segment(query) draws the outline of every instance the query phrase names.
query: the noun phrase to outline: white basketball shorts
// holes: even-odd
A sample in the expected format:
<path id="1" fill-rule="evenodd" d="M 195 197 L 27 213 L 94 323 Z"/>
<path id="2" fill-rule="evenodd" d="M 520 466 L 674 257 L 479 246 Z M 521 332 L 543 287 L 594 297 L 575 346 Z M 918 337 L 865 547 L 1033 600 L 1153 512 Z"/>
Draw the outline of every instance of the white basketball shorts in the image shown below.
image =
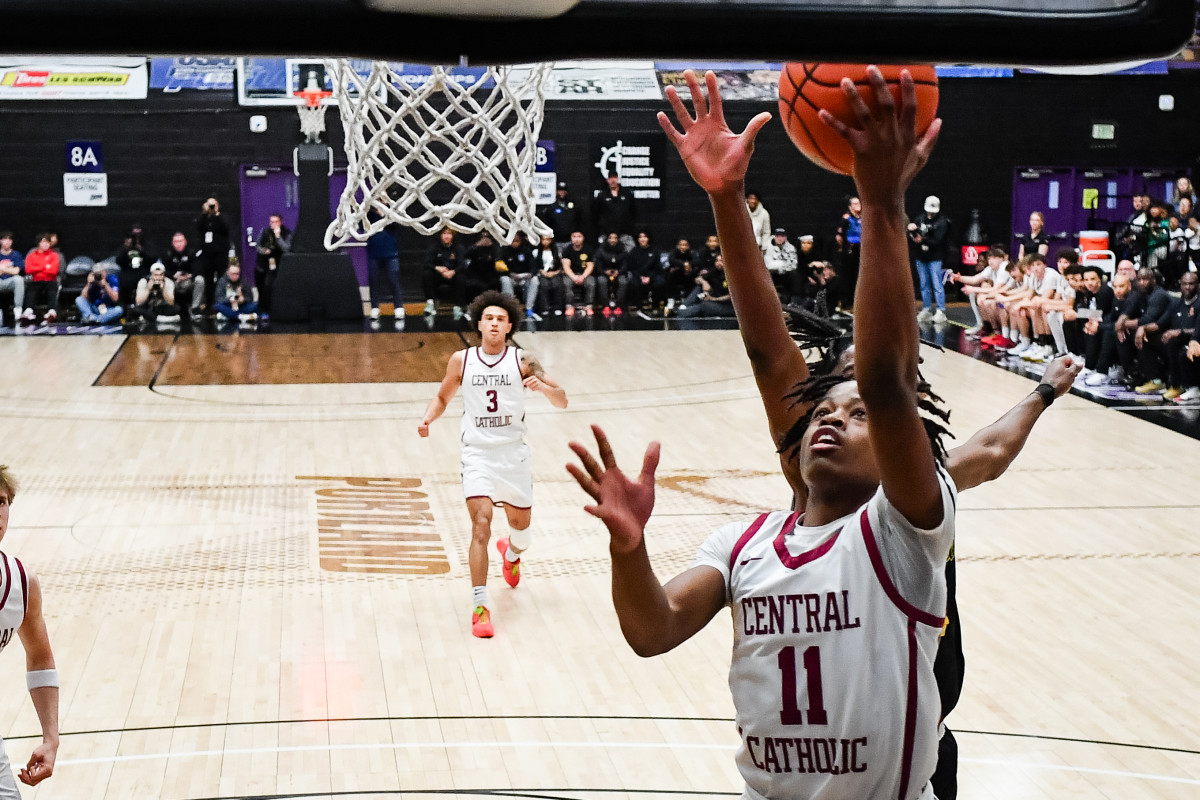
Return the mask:
<path id="1" fill-rule="evenodd" d="M 14 774 L 2 739 L 0 739 L 0 800 L 21 800 L 20 794 L 18 790 Z"/>
<path id="2" fill-rule="evenodd" d="M 478 497 L 488 497 L 496 504 L 502 504 L 520 508 L 530 508 L 532 504 L 532 474 L 530 449 L 524 441 L 493 447 L 482 447 L 464 444 L 462 448 L 462 483 L 465 498 Z"/>

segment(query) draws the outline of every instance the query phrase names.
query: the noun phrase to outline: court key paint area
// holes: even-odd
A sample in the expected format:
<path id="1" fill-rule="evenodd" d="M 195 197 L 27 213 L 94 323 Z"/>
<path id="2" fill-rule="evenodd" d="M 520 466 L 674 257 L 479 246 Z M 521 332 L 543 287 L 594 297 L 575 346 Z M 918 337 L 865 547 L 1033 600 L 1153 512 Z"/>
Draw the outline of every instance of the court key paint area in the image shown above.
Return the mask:
<path id="1" fill-rule="evenodd" d="M 0 341 L 6 371 L 4 459 L 23 481 L 3 548 L 38 571 L 62 682 L 62 744 L 57 774 L 26 798 L 396 797 L 397 793 L 528 796 L 597 800 L 615 795 L 727 797 L 740 793 L 727 675 L 731 636 L 727 614 L 666 657 L 639 659 L 624 644 L 612 609 L 606 531 L 581 509 L 585 498 L 565 472 L 566 443 L 596 421 L 610 433 L 619 461 L 634 463 L 652 437 L 664 443 L 657 504 L 647 542 L 660 578 L 686 568 L 709 531 L 789 501 L 737 331 L 518 334 L 572 395 L 566 412 L 530 397 L 534 484 L 533 542 L 518 589 L 509 590 L 491 565 L 497 636 L 486 642 L 470 636 L 466 552 L 470 529 L 459 486 L 458 402 L 425 441 L 415 430 L 439 374 L 400 378 L 404 355 L 387 355 L 375 383 L 208 384 L 178 364 L 171 384 L 92 385 L 123 345 L 116 337 L 29 338 Z M 964 696 L 947 723 L 961 734 L 960 797 L 970 800 L 1062 797 L 1195 798 L 1200 774 L 1195 622 L 1197 549 L 1190 535 L 1200 503 L 1180 490 L 1175 466 L 1200 462 L 1197 441 L 1070 395 L 1053 404 L 1008 475 L 960 496 L 958 594 L 968 666 Z M 960 355 L 926 350 L 924 371 L 951 408 L 959 443 L 1030 392 L 1029 380 Z M 0 656 L 1 707 L 10 758 L 23 763 L 38 729 L 16 652 Z M 412 552 L 402 545 L 420 545 L 427 572 L 396 573 Z"/>

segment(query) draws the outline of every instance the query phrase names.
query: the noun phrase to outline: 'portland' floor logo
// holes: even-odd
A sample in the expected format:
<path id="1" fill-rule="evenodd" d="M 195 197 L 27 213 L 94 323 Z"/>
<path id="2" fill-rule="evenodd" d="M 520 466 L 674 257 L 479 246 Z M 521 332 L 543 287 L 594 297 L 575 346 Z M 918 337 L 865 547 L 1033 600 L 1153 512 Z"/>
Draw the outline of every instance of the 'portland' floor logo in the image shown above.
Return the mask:
<path id="1" fill-rule="evenodd" d="M 312 476 L 297 476 L 297 480 L 326 482 L 340 485 L 316 490 L 320 567 L 327 571 L 421 575 L 448 574 L 450 566 L 440 535 L 436 531 L 427 493 L 419 490 L 422 480 L 414 478 L 379 478 Z"/>

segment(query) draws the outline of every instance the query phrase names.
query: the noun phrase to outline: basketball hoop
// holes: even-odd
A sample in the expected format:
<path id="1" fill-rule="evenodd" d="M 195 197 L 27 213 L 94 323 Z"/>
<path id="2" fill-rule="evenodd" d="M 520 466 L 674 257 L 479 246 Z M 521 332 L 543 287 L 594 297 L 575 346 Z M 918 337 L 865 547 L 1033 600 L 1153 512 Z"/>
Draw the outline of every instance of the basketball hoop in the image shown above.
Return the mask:
<path id="1" fill-rule="evenodd" d="M 320 142 L 320 135 L 325 132 L 325 104 L 332 92 L 314 88 L 308 87 L 303 90 L 295 91 L 293 95 L 302 99 L 304 104 L 297 106 L 301 132 L 305 137 L 306 144 L 315 144 Z"/>
<path id="2" fill-rule="evenodd" d="M 349 177 L 334 219 L 326 231 L 325 246 L 330 250 L 353 239 L 360 241 L 396 222 L 430 236 L 447 227 L 465 234 L 486 230 L 498 241 L 507 244 L 518 231 L 529 237 L 551 232 L 536 215 L 533 180 L 538 138 L 543 118 L 546 82 L 553 64 L 493 67 L 458 75 L 450 68 L 433 66 L 428 79 L 410 84 L 385 61 L 373 61 L 368 76 L 356 71 L 345 58 L 326 61 L 344 130 Z"/>

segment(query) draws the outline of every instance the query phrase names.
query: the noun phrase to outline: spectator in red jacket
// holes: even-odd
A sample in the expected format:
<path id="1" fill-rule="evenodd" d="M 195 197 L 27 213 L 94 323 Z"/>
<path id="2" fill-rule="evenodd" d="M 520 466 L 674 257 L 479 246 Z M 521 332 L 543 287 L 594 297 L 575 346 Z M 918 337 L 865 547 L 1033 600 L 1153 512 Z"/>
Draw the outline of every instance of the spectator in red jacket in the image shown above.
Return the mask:
<path id="1" fill-rule="evenodd" d="M 25 260 L 26 291 L 25 296 L 26 308 L 22 318 L 27 321 L 35 321 L 34 306 L 41 302 L 49 306 L 42 321 L 49 323 L 56 320 L 59 289 L 59 273 L 62 265 L 60 256 L 52 247 L 52 241 L 49 234 L 42 234 L 38 236 L 37 247 L 28 253 Z"/>

